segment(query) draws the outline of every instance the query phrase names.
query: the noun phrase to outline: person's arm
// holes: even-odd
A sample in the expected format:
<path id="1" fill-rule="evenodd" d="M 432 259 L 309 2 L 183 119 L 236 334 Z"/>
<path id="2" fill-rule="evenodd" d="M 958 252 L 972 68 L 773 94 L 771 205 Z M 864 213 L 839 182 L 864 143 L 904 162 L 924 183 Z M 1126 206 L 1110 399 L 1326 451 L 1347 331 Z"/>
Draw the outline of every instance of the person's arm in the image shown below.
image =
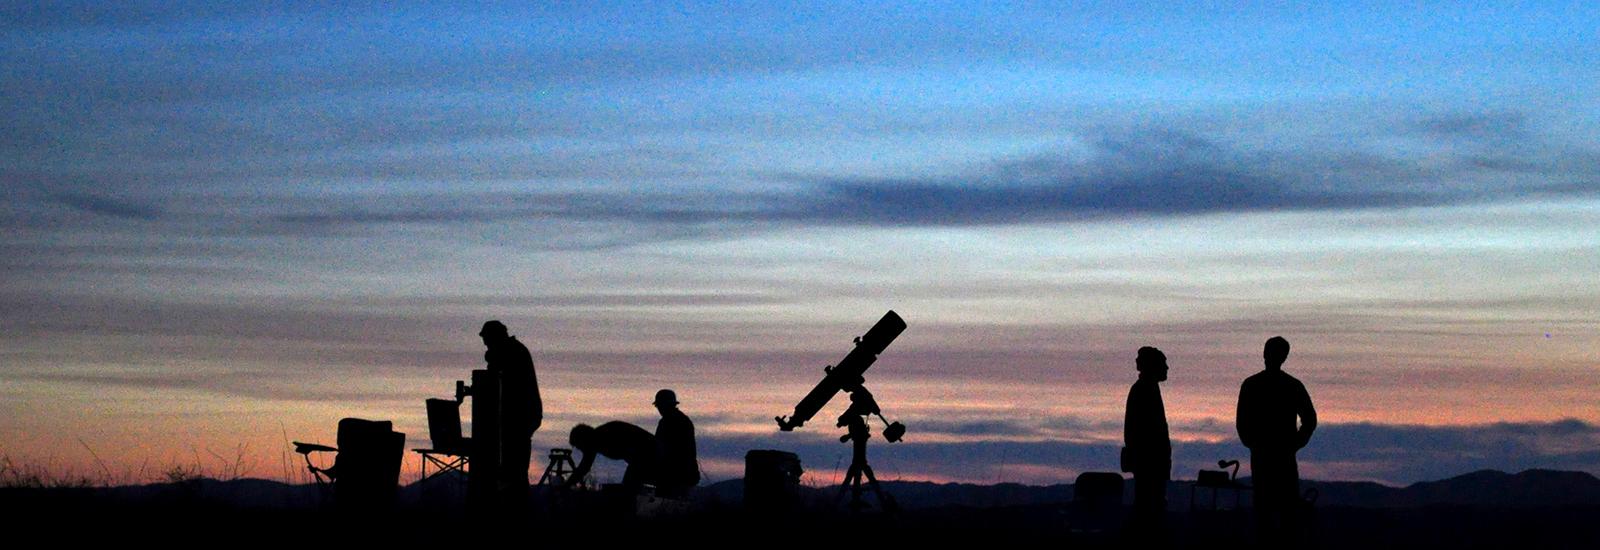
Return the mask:
<path id="1" fill-rule="evenodd" d="M 582 482 L 590 472 L 594 461 L 594 453 L 583 451 L 583 457 L 564 485 L 565 488 L 570 488 Z"/>
<path id="2" fill-rule="evenodd" d="M 1299 387 L 1299 403 L 1296 411 L 1300 418 L 1300 425 L 1298 433 L 1298 448 L 1302 448 L 1308 444 L 1317 424 L 1317 416 L 1311 398 L 1302 383 Z"/>
<path id="3" fill-rule="evenodd" d="M 685 441 L 687 457 L 697 462 L 697 444 L 694 433 L 694 428 L 691 420 L 685 417 L 684 421 L 686 437 Z"/>
<path id="4" fill-rule="evenodd" d="M 1129 392 L 1125 406 L 1124 425 L 1124 445 L 1119 455 L 1119 470 L 1126 472 L 1133 472 L 1141 469 L 1139 463 L 1137 436 L 1138 428 L 1138 420 L 1135 412 L 1139 406 L 1137 396 L 1137 384 Z"/>
<path id="5" fill-rule="evenodd" d="M 1130 389 L 1125 405 L 1124 428 L 1124 447 L 1128 448 L 1132 448 L 1136 447 L 1136 427 L 1138 421 L 1135 412 L 1138 403 L 1136 389 L 1136 385 L 1134 389 Z"/>
<path id="6" fill-rule="evenodd" d="M 1254 413 L 1252 400 L 1253 396 L 1250 391 L 1250 387 L 1247 380 L 1246 384 L 1241 385 L 1236 412 L 1236 429 L 1242 444 L 1247 448 L 1254 449 L 1256 443 L 1255 438 Z"/>

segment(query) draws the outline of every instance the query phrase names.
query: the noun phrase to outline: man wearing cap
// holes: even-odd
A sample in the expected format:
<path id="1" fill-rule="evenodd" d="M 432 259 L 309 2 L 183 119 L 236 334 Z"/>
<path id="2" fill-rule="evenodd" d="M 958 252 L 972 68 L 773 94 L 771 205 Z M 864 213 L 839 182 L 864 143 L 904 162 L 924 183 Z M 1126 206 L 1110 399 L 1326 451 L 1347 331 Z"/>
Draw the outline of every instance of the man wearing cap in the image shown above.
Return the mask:
<path id="1" fill-rule="evenodd" d="M 491 320 L 484 324 L 480 333 L 486 347 L 485 358 L 488 370 L 498 374 L 500 382 L 500 431 L 501 477 L 498 484 L 506 499 L 514 503 L 526 497 L 529 482 L 528 473 L 531 454 L 531 437 L 542 423 L 542 402 L 539 394 L 535 369 L 529 350 L 513 336 L 508 335 L 507 327 L 499 321 Z"/>
<path id="2" fill-rule="evenodd" d="M 699 482 L 700 476 L 692 421 L 677 407 L 678 403 L 674 390 L 662 389 L 656 393 L 653 403 L 661 415 L 655 433 L 659 468 L 657 493 L 666 497 L 683 497 Z"/>

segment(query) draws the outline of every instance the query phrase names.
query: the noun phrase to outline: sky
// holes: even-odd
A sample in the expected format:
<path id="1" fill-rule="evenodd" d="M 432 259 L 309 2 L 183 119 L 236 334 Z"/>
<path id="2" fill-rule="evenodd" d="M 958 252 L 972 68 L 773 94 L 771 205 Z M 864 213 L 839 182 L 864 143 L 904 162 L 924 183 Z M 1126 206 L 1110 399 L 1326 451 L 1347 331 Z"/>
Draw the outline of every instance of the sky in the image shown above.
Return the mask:
<path id="1" fill-rule="evenodd" d="M 887 309 L 910 325 L 866 375 L 887 416 L 909 426 L 904 443 L 873 441 L 872 464 L 882 479 L 1065 484 L 1080 472 L 1114 470 L 1137 348 L 1159 346 L 1172 369 L 1163 389 L 1179 479 L 1221 459 L 1247 457 L 1232 428 L 1239 381 L 1261 369 L 1261 343 L 1280 334 L 1294 346 L 1285 369 L 1306 383 L 1322 422 L 1300 459 L 1304 477 L 1410 483 L 1486 468 L 1600 470 L 1600 290 L 1600 103 L 1600 11 L 1593 3 L 1081 3 L 584 3 L 502 4 L 19 2 L 0 9 L 0 454 L 7 469 L 135 483 L 188 467 L 210 474 L 305 480 L 287 441 L 332 441 L 339 417 L 390 419 L 416 449 L 428 446 L 423 399 L 446 396 L 483 361 L 479 325 L 498 318 L 532 350 L 547 411 L 534 453 L 563 444 L 572 425 L 620 419 L 654 427 L 653 392 L 672 387 L 695 422 L 707 482 L 740 477 L 748 449 L 798 451 L 812 483 L 836 483 L 848 453 L 831 424 L 842 399 L 794 434 L 774 425 Z"/>

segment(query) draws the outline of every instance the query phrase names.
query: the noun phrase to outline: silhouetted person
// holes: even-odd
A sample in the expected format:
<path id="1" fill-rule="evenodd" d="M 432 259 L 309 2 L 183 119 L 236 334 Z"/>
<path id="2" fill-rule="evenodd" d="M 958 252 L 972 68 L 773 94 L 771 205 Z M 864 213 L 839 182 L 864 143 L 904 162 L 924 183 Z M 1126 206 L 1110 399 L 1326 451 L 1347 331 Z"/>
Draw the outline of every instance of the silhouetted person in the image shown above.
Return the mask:
<path id="1" fill-rule="evenodd" d="M 589 474 L 597 454 L 615 460 L 621 460 L 628 464 L 621 484 L 636 493 L 643 484 L 656 484 L 658 453 L 655 436 L 639 426 L 619 421 L 612 421 L 594 427 L 582 423 L 573 428 L 569 437 L 570 445 L 584 455 L 565 486 L 570 487 L 579 483 Z"/>
<path id="2" fill-rule="evenodd" d="M 700 478 L 693 424 L 689 417 L 679 409 L 675 392 L 669 389 L 662 389 L 655 394 L 654 404 L 661 416 L 654 434 L 659 458 L 657 478 L 658 494 L 669 497 L 683 497 L 698 483 Z"/>
<path id="3" fill-rule="evenodd" d="M 1166 511 L 1166 491 L 1171 469 L 1171 449 L 1168 426 L 1163 401 L 1158 384 L 1167 379 L 1168 368 L 1164 354 L 1155 347 L 1141 347 L 1135 360 L 1138 378 L 1129 391 L 1125 412 L 1123 469 L 1134 475 L 1134 526 L 1140 530 L 1158 528 Z"/>
<path id="4" fill-rule="evenodd" d="M 488 370 L 499 375 L 500 385 L 500 478 L 497 485 L 505 500 L 512 503 L 525 503 L 529 480 L 529 467 L 531 455 L 531 437 L 542 423 L 542 402 L 539 394 L 535 369 L 529 350 L 514 337 L 509 335 L 506 326 L 496 319 L 484 323 L 480 334 L 486 347 L 485 358 Z"/>
<path id="5" fill-rule="evenodd" d="M 1241 441 L 1251 452 L 1251 468 L 1258 528 L 1266 539 L 1276 539 L 1285 536 L 1288 528 L 1294 525 L 1304 504 L 1300 497 L 1296 452 L 1307 444 L 1316 426 L 1316 414 L 1308 393 L 1301 382 L 1280 369 L 1290 351 L 1290 344 L 1282 337 L 1273 337 L 1266 342 L 1263 353 L 1265 370 L 1247 378 L 1241 386 L 1237 412 L 1237 428 Z M 1277 541 L 1263 539 L 1264 544 Z"/>

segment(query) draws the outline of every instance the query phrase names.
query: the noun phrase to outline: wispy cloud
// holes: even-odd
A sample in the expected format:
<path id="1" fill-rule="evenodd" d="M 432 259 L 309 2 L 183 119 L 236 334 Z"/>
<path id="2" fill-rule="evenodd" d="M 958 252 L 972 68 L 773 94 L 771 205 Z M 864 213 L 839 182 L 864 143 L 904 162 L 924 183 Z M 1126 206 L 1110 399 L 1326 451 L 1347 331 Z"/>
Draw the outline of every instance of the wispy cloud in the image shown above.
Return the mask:
<path id="1" fill-rule="evenodd" d="M 1251 148 L 1180 129 L 1135 129 L 1104 134 L 1075 151 L 995 161 L 982 166 L 953 169 L 950 175 L 916 178 L 780 177 L 769 192 L 732 187 L 719 191 L 553 191 L 397 193 L 393 191 L 281 196 L 213 195 L 206 210 L 163 208 L 166 197 L 140 196 L 135 188 L 118 197 L 75 191 L 50 191 L 51 201 L 88 213 L 145 222 L 166 221 L 172 231 L 201 227 L 223 233 L 285 235 L 369 233 L 386 227 L 518 224 L 552 249 L 602 248 L 672 239 L 716 237 L 810 227 L 969 227 L 1260 212 L 1366 210 L 1501 202 L 1539 198 L 1588 198 L 1600 193 L 1600 154 L 1578 150 L 1545 150 L 1529 155 L 1471 147 L 1422 152 L 1380 154 L 1357 147 L 1341 151 L 1312 148 Z M 1465 135 L 1472 140 L 1492 140 L 1506 132 L 1523 133 L 1519 115 L 1433 117 L 1418 123 L 1429 131 Z"/>
<path id="2" fill-rule="evenodd" d="M 163 212 L 160 208 L 152 204 L 128 201 L 102 196 L 69 192 L 60 192 L 53 194 L 52 200 L 75 209 L 99 215 L 145 221 L 153 221 L 159 218 Z"/>

